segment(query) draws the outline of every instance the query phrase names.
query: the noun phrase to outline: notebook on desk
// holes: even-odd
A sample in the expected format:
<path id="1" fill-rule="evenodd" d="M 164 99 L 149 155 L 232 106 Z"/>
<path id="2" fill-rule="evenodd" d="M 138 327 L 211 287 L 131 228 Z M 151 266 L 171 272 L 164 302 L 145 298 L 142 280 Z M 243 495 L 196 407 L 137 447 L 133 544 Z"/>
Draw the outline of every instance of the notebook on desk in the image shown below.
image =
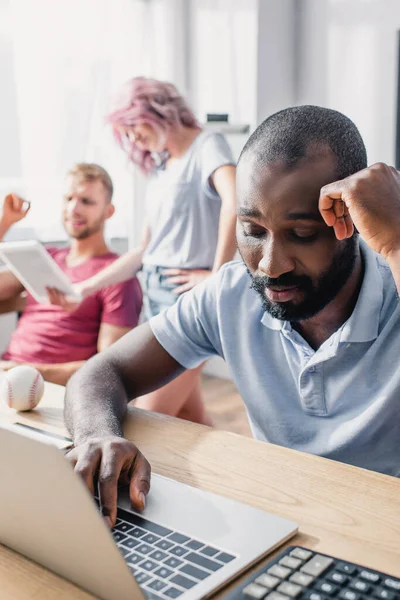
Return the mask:
<path id="1" fill-rule="evenodd" d="M 126 489 L 119 494 L 118 520 L 112 533 L 107 529 L 90 494 L 60 450 L 50 443 L 39 441 L 30 435 L 3 426 L 0 430 L 0 478 L 2 490 L 0 497 L 0 542 L 64 577 L 105 600 L 168 599 L 196 600 L 207 597 L 297 532 L 295 523 L 237 502 L 188 486 L 154 474 L 145 510 L 140 514 L 132 510 Z"/>

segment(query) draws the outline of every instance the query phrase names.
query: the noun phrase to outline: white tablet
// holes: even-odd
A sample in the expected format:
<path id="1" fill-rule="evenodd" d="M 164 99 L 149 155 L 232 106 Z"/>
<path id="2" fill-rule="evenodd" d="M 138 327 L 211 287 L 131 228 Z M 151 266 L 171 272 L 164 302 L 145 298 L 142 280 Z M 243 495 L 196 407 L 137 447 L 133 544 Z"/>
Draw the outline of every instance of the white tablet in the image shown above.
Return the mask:
<path id="1" fill-rule="evenodd" d="M 65 294 L 68 300 L 73 301 L 80 301 L 81 299 L 74 291 L 71 282 L 59 266 L 52 258 L 41 243 L 37 241 L 26 241 L 22 242 L 10 242 L 0 243 L 0 257 L 24 286 L 27 291 L 40 303 L 48 303 L 48 298 L 46 290 L 47 287 L 52 287 L 57 289 Z"/>

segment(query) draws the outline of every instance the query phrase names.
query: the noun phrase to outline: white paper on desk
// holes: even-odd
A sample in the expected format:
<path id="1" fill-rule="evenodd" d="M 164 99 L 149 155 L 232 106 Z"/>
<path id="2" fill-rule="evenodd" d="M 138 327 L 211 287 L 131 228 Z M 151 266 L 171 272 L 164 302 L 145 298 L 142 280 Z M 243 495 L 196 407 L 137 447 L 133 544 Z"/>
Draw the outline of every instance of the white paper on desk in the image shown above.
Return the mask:
<path id="1" fill-rule="evenodd" d="M 15 431 L 30 438 L 35 439 L 43 443 L 47 443 L 53 445 L 62 450 L 69 449 L 72 445 L 72 441 L 69 439 L 61 435 L 46 431 L 24 423 L 15 422 L 14 424 L 1 425 L 1 427 Z"/>

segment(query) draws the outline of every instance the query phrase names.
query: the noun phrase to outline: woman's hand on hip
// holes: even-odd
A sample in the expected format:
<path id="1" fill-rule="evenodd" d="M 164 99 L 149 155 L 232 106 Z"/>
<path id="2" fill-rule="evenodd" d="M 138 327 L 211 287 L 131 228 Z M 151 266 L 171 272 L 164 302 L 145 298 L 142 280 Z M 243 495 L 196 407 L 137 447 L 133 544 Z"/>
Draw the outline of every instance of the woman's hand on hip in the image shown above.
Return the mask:
<path id="1" fill-rule="evenodd" d="M 191 289 L 212 275 L 212 271 L 207 269 L 186 269 L 170 268 L 162 271 L 162 275 L 169 276 L 165 281 L 165 283 L 178 286 L 171 292 L 178 295 Z"/>

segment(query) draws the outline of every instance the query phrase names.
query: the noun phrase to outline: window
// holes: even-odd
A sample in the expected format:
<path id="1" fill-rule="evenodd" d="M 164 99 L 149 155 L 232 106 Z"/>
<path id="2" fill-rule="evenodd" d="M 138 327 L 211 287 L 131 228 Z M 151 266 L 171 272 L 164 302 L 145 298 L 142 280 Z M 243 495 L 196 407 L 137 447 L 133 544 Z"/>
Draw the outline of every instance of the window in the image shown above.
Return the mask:
<path id="1" fill-rule="evenodd" d="M 60 220 L 62 185 L 65 173 L 73 163 L 83 161 L 99 163 L 109 171 L 115 186 L 116 215 L 108 222 L 108 237 L 129 237 L 133 226 L 136 230 L 134 203 L 134 174 L 124 155 L 114 142 L 109 128 L 104 125 L 104 117 L 108 112 L 113 95 L 129 77 L 143 75 L 169 79 L 182 86 L 182 52 L 180 46 L 180 19 L 184 0 L 117 0 L 34 0 L 3 0 L 0 6 L 0 69 L 2 79 L 0 149 L 0 194 L 15 191 L 31 201 L 32 207 L 28 217 L 15 227 L 21 229 L 19 237 L 38 237 L 44 241 L 65 239 Z"/>

